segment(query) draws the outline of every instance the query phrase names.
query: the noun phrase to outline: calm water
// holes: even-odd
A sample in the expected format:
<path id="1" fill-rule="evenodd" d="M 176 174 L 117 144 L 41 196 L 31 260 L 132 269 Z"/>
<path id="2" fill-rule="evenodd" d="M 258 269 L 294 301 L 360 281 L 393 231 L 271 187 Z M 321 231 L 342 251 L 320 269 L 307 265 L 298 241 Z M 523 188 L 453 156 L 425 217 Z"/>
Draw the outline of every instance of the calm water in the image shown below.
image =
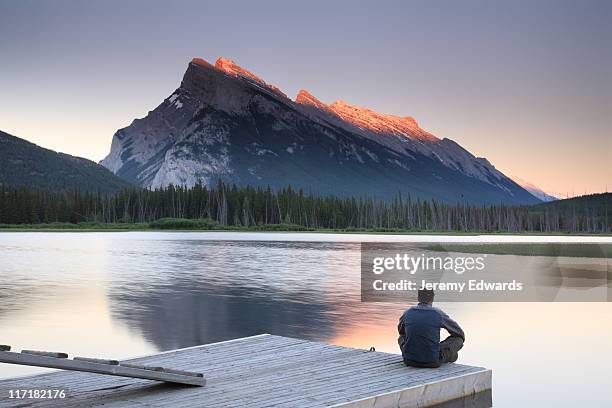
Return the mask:
<path id="1" fill-rule="evenodd" d="M 362 348 L 375 346 L 377 350 L 397 353 L 396 334 L 397 319 L 407 305 L 360 302 L 360 241 L 512 241 L 612 242 L 611 238 L 447 237 L 248 233 L 128 233 L 0 233 L 0 344 L 11 344 L 17 349 L 50 349 L 79 355 L 121 358 L 262 333 L 284 335 Z M 603 406 L 612 404 L 612 396 L 608 390 L 612 365 L 612 303 L 451 303 L 438 304 L 461 323 L 468 336 L 459 362 L 492 368 L 494 373 L 494 406 L 577 406 Z M 42 371 L 38 369 L 0 364 L 0 378 Z M 515 265 L 526 257 L 511 255 L 492 255 L 500 265 Z M 552 263 L 577 261 L 555 258 Z M 583 258 L 579 263 L 602 261 Z M 602 260 L 608 271 L 610 259 Z"/>

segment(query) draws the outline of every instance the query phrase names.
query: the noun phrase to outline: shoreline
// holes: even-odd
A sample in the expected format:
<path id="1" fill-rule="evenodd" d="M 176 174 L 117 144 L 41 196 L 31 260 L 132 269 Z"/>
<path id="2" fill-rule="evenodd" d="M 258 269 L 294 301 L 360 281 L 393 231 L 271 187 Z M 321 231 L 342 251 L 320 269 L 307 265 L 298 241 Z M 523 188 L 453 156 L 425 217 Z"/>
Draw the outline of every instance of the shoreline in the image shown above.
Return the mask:
<path id="1" fill-rule="evenodd" d="M 7 225 L 0 225 L 0 232 L 174 232 L 227 232 L 250 233 L 301 233 L 324 234 L 371 235 L 409 235 L 422 236 L 426 235 L 441 236 L 515 236 L 570 237 L 612 237 L 611 233 L 588 233 L 582 232 L 578 233 L 566 232 L 537 232 L 529 231 L 519 232 L 453 231 L 423 231 L 386 229 L 318 229 L 282 227 L 275 224 L 267 226 L 247 227 L 207 228 L 155 228 L 145 224 L 102 224 L 98 226 L 73 224 L 57 226 L 52 224 L 43 224 L 25 225 L 15 224 Z"/>

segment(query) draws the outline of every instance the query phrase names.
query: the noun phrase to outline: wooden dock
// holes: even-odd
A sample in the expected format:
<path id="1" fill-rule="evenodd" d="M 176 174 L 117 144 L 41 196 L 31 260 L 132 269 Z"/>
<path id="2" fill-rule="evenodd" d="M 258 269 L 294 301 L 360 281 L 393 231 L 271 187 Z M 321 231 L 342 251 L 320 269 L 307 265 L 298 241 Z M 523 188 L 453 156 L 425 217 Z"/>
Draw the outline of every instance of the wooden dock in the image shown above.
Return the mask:
<path id="1" fill-rule="evenodd" d="M 170 351 L 127 361 L 132 363 L 168 366 L 176 369 L 203 372 L 207 382 L 205 387 L 182 386 L 143 380 L 77 372 L 63 371 L 0 381 L 0 406 L 49 406 L 74 407 L 91 406 L 120 407 L 124 406 L 185 407 L 351 407 L 367 408 L 372 407 L 479 406 L 491 406 L 491 371 L 484 368 L 449 363 L 437 369 L 421 369 L 405 367 L 399 355 L 343 347 L 265 334 L 217 343 Z M 62 399 L 9 399 L 9 390 L 64 390 L 66 397 Z"/>

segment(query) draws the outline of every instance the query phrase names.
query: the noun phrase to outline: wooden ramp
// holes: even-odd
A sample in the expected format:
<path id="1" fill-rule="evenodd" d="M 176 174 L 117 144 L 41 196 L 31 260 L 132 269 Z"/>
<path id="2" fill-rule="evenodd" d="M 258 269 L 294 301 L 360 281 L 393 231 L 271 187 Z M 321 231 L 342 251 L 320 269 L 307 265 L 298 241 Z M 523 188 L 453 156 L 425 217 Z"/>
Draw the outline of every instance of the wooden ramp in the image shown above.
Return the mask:
<path id="1" fill-rule="evenodd" d="M 348 348 L 296 339 L 264 334 L 245 338 L 176 350 L 131 360 L 130 363 L 176 367 L 181 370 L 202 372 L 207 380 L 206 387 L 193 387 L 160 383 L 144 380 L 77 372 L 57 372 L 0 381 L 0 406 L 49 406 L 74 407 L 103 405 L 107 407 L 135 406 L 184 407 L 317 407 L 331 406 L 352 407 L 420 407 L 441 404 L 445 406 L 491 406 L 491 370 L 458 364 L 449 364 L 437 369 L 420 369 L 405 367 L 399 355 Z M 9 399 L 9 389 L 65 390 L 65 399 Z"/>
<path id="2" fill-rule="evenodd" d="M 206 382 L 202 373 L 189 372 L 156 366 L 151 366 L 95 358 L 77 357 L 68 360 L 68 353 L 24 350 L 20 353 L 10 351 L 11 347 L 6 345 L 0 345 L 0 363 L 16 364 L 59 369 L 125 377 L 145 379 L 187 385 L 204 386 Z"/>

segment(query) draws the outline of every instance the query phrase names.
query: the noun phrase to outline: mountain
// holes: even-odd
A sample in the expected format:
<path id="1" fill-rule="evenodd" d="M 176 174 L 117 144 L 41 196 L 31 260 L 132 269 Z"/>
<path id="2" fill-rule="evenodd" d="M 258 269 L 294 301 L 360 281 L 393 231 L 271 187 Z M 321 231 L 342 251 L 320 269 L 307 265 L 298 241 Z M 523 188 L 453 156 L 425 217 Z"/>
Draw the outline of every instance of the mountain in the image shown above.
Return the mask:
<path id="1" fill-rule="evenodd" d="M 580 214 L 586 214 L 588 215 L 597 213 L 606 214 L 612 219 L 612 193 L 603 193 L 590 194 L 564 199 L 559 199 L 551 202 L 541 203 L 532 207 L 535 210 L 570 210 Z"/>
<path id="2" fill-rule="evenodd" d="M 526 190 L 531 194 L 540 200 L 544 202 L 548 202 L 557 200 L 560 198 L 546 192 L 540 188 L 528 182 L 517 177 L 511 177 L 515 182 Z"/>
<path id="3" fill-rule="evenodd" d="M 180 87 L 144 118 L 134 120 L 128 127 L 118 130 L 113 137 L 110 154 L 100 163 L 117 175 L 140 186 L 154 188 L 170 184 L 191 186 L 196 183 L 213 184 L 220 180 L 233 184 L 280 188 L 289 185 L 319 194 L 331 194 L 345 196 L 366 196 L 391 199 L 400 192 L 424 199 L 434 198 L 448 202 L 528 204 L 540 201 L 492 166 L 486 159 L 476 157 L 449 138 L 440 139 L 422 129 L 413 118 L 385 115 L 341 101 L 326 105 L 306 91 L 300 91 L 295 102 L 277 88 L 228 59 L 219 58 L 214 65 L 196 57 L 189 63 Z"/>
<path id="4" fill-rule="evenodd" d="M 102 166 L 84 158 L 76 157 L 46 149 L 22 139 L 0 131 L 0 185 L 15 187 L 26 187 L 37 190 L 56 192 L 64 192 L 76 189 L 94 192 L 113 193 L 132 185 L 116 176 Z"/>

